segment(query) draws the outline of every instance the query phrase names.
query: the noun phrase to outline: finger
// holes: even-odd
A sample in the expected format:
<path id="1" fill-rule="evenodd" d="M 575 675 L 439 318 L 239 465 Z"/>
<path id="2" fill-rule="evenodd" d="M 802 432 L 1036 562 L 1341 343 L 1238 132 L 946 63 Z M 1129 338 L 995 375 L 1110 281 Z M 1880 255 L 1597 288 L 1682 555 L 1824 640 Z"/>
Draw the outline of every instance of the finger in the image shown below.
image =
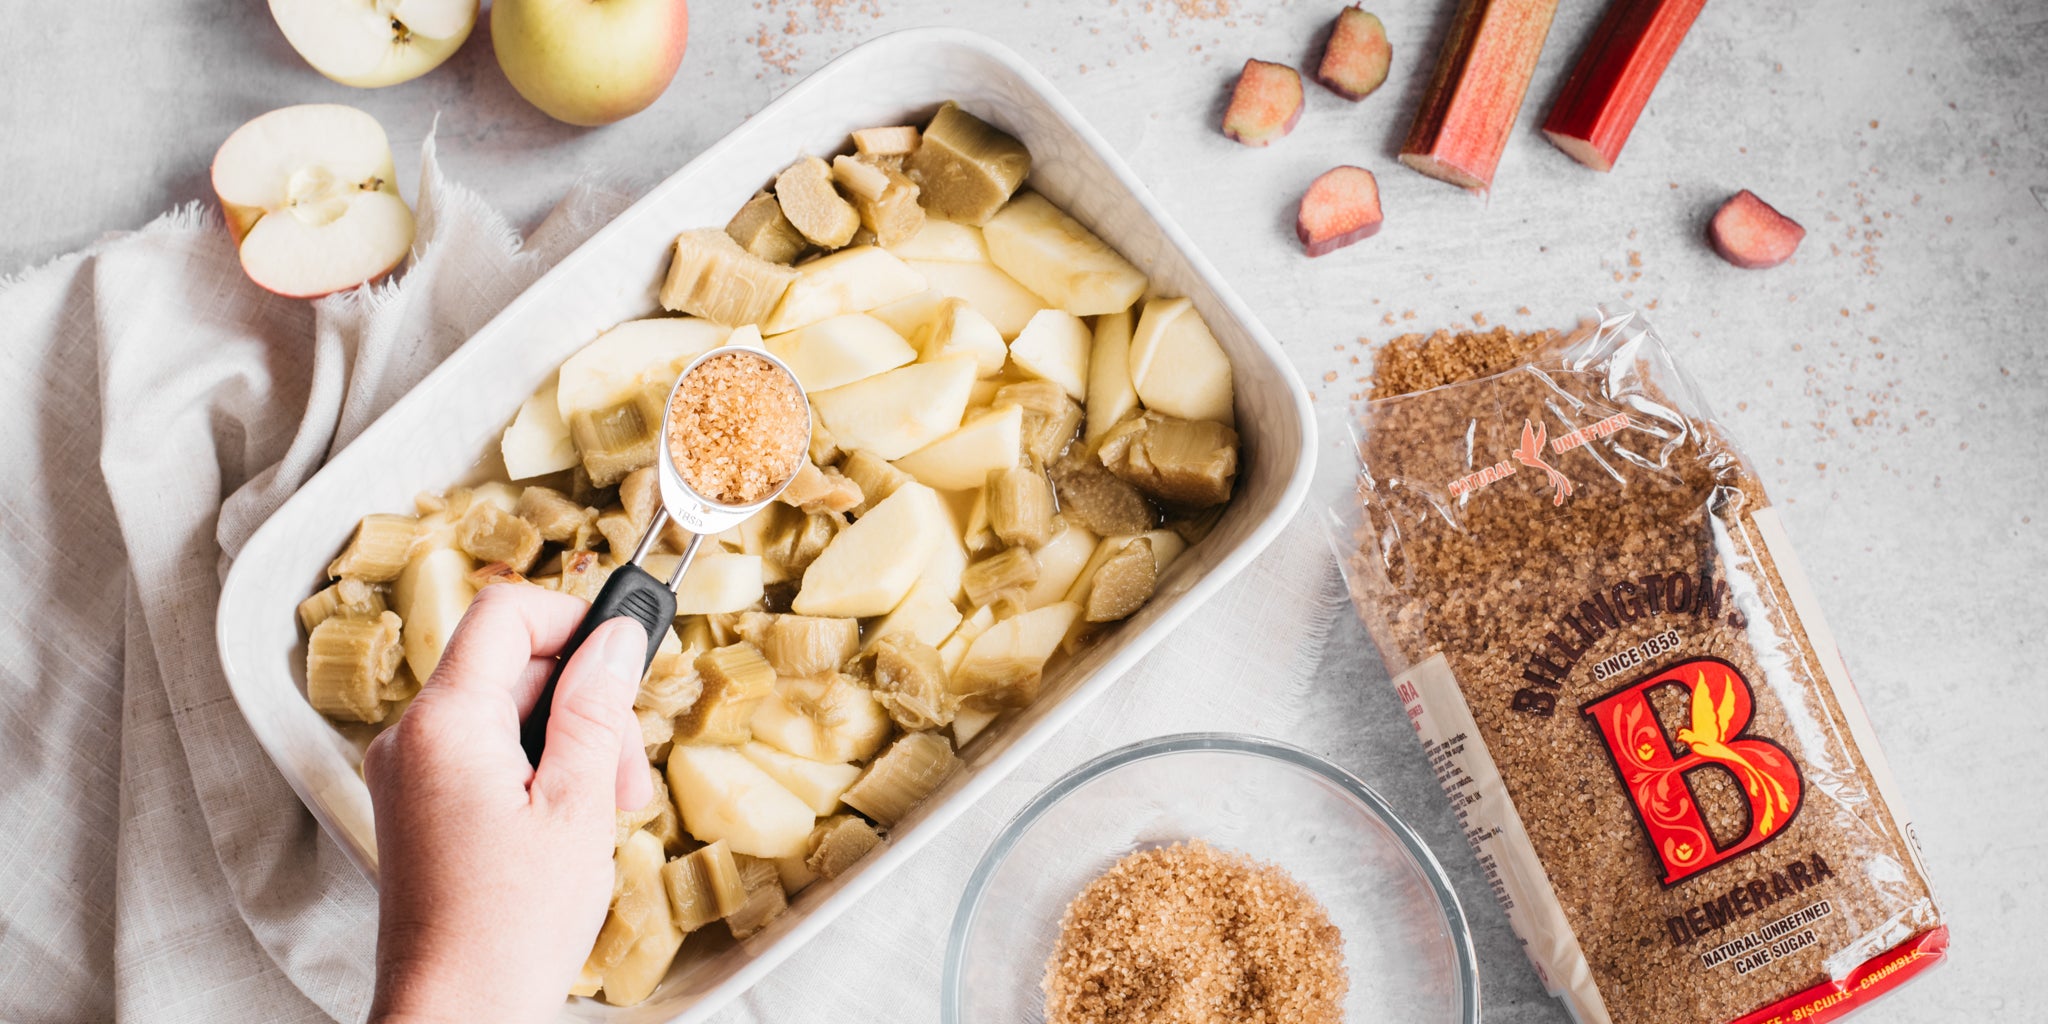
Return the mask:
<path id="1" fill-rule="evenodd" d="M 575 630 L 589 606 L 579 598 L 534 587 L 507 584 L 487 586 L 476 595 L 450 637 L 441 658 L 425 687 L 477 688 L 502 693 L 520 682 L 533 658 L 553 658 Z"/>
<path id="2" fill-rule="evenodd" d="M 626 739 L 620 747 L 616 785 L 616 807 L 621 810 L 637 810 L 645 807 L 653 795 L 653 785 L 637 716 L 629 707 L 624 713 L 623 728 L 626 732 Z"/>
<path id="3" fill-rule="evenodd" d="M 531 791 L 534 801 L 566 813 L 599 813 L 609 819 L 617 797 L 622 746 L 639 744 L 637 725 L 629 732 L 626 726 L 644 662 L 647 642 L 644 628 L 630 618 L 618 618 L 599 627 L 564 666 L 553 695 L 543 754 L 535 772 Z"/>

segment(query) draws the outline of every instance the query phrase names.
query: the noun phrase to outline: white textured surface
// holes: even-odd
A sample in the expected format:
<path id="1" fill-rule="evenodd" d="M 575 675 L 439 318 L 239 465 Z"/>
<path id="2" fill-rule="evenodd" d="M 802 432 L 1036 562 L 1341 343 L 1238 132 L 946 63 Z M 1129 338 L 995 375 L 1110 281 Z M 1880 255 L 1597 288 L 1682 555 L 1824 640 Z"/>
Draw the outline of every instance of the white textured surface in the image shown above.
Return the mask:
<path id="1" fill-rule="evenodd" d="M 1644 303 L 1765 473 L 1842 642 L 1911 807 L 1956 935 L 1956 961 L 1858 1020 L 2043 1019 L 2034 923 L 2047 900 L 2048 766 L 2036 754 L 2048 697 L 2037 680 L 2048 544 L 2041 532 L 2048 366 L 2037 334 L 2048 305 L 2048 142 L 2038 130 L 2048 18 L 2035 0 L 1885 10 L 1841 0 L 1772 7 L 1710 3 L 1612 175 L 1587 173 L 1542 143 L 1533 124 L 1598 12 L 1578 3 L 1561 15 L 1490 201 L 1475 199 L 1400 169 L 1392 160 L 1449 3 L 1379 3 L 1396 51 L 1393 78 L 1357 107 L 1312 87 L 1301 127 L 1267 151 L 1242 150 L 1211 130 L 1234 67 L 1246 56 L 1299 60 L 1337 3 L 1296 4 L 1226 22 L 1182 16 L 1173 0 L 1105 4 L 843 3 L 836 28 L 808 2 L 699 3 L 689 53 L 676 84 L 652 111 L 592 133 L 549 123 L 506 87 L 481 32 L 448 66 L 413 84 L 366 94 L 325 82 L 299 64 L 258 5 L 235 0 L 87 1 L 13 20 L 0 36 L 2 269 L 12 271 L 206 194 L 205 165 L 218 141 L 245 119 L 284 102 L 351 101 L 377 114 L 391 131 L 403 182 L 415 179 L 417 144 L 438 111 L 446 172 L 529 224 L 587 169 L 657 181 L 795 80 L 761 61 L 757 32 L 800 73 L 875 31 L 931 23 L 964 24 L 996 35 L 1044 69 L 1112 143 L 1283 343 L 1327 404 L 1358 390 L 1355 339 L 1485 315 L 1518 324 L 1559 323 L 1597 300 Z M 1489 1021 L 1560 1021 L 1526 967 L 1443 806 L 1362 631 L 1345 622 L 1332 640 L 1298 743 L 1332 755 L 1382 790 L 1427 835 L 1459 883 L 1479 938 Z M 1380 173 L 1390 223 L 1378 238 L 1312 263 L 1301 258 L 1288 230 L 1292 199 L 1315 173 L 1345 161 Z M 1704 249 L 1698 231 L 1713 203 L 1746 186 L 1806 223 L 1810 236 L 1797 262 L 1769 272 L 1735 272 Z M 910 881 L 916 862 L 868 902 L 914 899 L 933 913 L 890 920 L 886 939 L 929 948 L 929 963 L 908 963 L 893 1003 L 905 1019 L 929 1019 L 950 901 L 965 874 Z M 859 909 L 763 983 L 784 1007 L 856 980 L 834 975 L 835 953 L 863 943 Z M 1299 592 L 1227 592 L 1206 624 L 1305 607 L 1329 582 L 1304 580 Z M 961 822 L 985 835 L 1067 763 L 1026 769 Z M 1072 762 L 1125 739 L 1115 701 L 1054 747 Z M 0 884 L 0 917 L 27 896 Z M 1240 727 L 1190 714 L 1175 727 Z M 1172 700 L 1173 690 L 1155 686 L 1129 700 Z"/>

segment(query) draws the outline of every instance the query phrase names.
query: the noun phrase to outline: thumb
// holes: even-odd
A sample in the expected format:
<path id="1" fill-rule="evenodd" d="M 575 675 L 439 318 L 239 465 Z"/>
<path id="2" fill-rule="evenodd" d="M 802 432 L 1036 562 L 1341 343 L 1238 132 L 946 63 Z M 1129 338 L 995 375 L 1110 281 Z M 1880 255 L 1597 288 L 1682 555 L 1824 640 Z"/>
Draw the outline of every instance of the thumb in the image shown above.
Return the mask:
<path id="1" fill-rule="evenodd" d="M 545 748 L 531 785 L 532 800 L 568 814 L 600 814 L 609 822 L 614 811 L 621 751 L 628 740 L 637 746 L 639 735 L 628 736 L 624 725 L 635 720 L 628 710 L 636 696 L 647 649 L 646 631 L 635 621 L 621 616 L 600 626 L 566 663 L 557 682 L 547 726 Z"/>

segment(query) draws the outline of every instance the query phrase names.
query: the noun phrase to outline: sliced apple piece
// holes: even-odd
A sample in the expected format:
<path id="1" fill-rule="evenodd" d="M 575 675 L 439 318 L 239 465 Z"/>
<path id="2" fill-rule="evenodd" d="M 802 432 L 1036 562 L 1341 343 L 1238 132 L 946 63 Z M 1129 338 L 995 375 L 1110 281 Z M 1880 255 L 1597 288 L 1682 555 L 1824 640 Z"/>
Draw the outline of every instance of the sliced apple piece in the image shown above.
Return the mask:
<path id="1" fill-rule="evenodd" d="M 1080 605 L 1062 601 L 996 622 L 972 640 L 964 659 L 952 673 L 952 692 L 981 707 L 1022 707 L 1035 700 L 1042 682 L 1042 670 L 1082 611 Z"/>
<path id="2" fill-rule="evenodd" d="M 246 274 L 261 287 L 287 297 L 313 298 L 369 282 L 394 269 L 410 251 L 415 227 L 412 213 L 398 193 L 389 142 L 382 127 L 368 113 L 343 105 L 315 104 L 287 107 L 264 114 L 241 126 L 223 142 L 212 163 L 211 181 Z"/>
<path id="3" fill-rule="evenodd" d="M 829 318 L 765 340 L 766 349 L 787 364 L 807 392 L 821 392 L 861 380 L 914 361 L 919 353 L 885 322 L 863 313 L 850 313 Z"/>
<path id="4" fill-rule="evenodd" d="M 973 359 L 981 376 L 985 378 L 1000 374 L 1010 354 L 1001 333 L 990 321 L 963 299 L 946 298 L 925 319 L 912 337 L 913 344 L 919 349 L 921 360 L 929 362 L 954 356 L 965 356 Z"/>
<path id="5" fill-rule="evenodd" d="M 1213 421 L 1234 425 L 1232 363 L 1188 298 L 1156 298 L 1146 303 L 1130 344 L 1130 374 L 1136 394 L 1146 408 L 1180 419 Z"/>
<path id="6" fill-rule="evenodd" d="M 414 79 L 438 66 L 457 50 L 472 31 L 478 15 L 479 0 L 270 0 L 269 9 L 287 41 L 315 70 L 341 84 L 362 88 L 382 87 Z"/>
<path id="7" fill-rule="evenodd" d="M 1064 528 L 1043 546 L 1034 552 L 1039 568 L 1038 579 L 1026 590 L 1025 601 L 1027 608 L 1036 609 L 1068 599 L 1067 594 L 1093 556 L 1099 540 L 1095 534 L 1080 524 L 1066 519 Z"/>
<path id="8" fill-rule="evenodd" d="M 812 405 L 842 448 L 866 450 L 887 461 L 900 458 L 953 431 L 961 423 L 978 370 L 972 358 L 954 357 L 933 362 L 908 365 L 835 389 L 810 393 Z"/>
<path id="9" fill-rule="evenodd" d="M 954 632 L 939 648 L 942 665 L 950 675 L 957 671 L 973 641 L 995 623 L 994 611 L 985 605 L 964 616 Z"/>
<path id="10" fill-rule="evenodd" d="M 713 321 L 688 317 L 659 317 L 622 322 L 604 333 L 562 363 L 557 391 L 557 410 L 564 423 L 572 420 L 579 413 L 590 413 L 624 402 L 649 391 L 659 390 L 663 401 L 678 376 L 696 356 L 724 344 L 734 331 Z"/>
<path id="11" fill-rule="evenodd" d="M 903 241 L 887 248 L 905 261 L 916 260 L 967 263 L 990 263 L 989 251 L 984 241 L 982 229 L 969 224 L 928 217 L 919 232 Z"/>
<path id="12" fill-rule="evenodd" d="M 802 586 L 790 607 L 803 615 L 861 617 L 885 614 L 897 605 L 915 583 L 953 529 L 940 498 L 930 487 L 913 482 L 904 484 L 835 537 L 805 571 Z"/>
<path id="13" fill-rule="evenodd" d="M 953 599 L 958 587 L 949 593 L 942 582 L 921 579 L 895 608 L 871 627 L 863 651 L 871 649 L 876 640 L 902 632 L 935 647 L 943 643 L 959 625 L 962 617 Z"/>
<path id="14" fill-rule="evenodd" d="M 558 377 L 551 376 L 541 389 L 527 399 L 501 437 L 501 452 L 508 476 L 515 481 L 571 468 L 580 460 L 566 423 L 559 414 L 557 394 Z"/>
<path id="15" fill-rule="evenodd" d="M 935 589 L 950 595 L 958 595 L 962 589 L 962 580 L 969 561 L 969 556 L 958 532 L 949 532 L 940 537 L 932 556 L 919 576 L 919 583 L 928 584 Z"/>
<path id="16" fill-rule="evenodd" d="M 927 284 L 919 273 L 892 254 L 874 245 L 848 247 L 795 268 L 798 274 L 767 321 L 759 325 L 764 335 L 778 335 L 835 316 L 875 309 L 924 290 Z"/>
<path id="17" fill-rule="evenodd" d="M 963 299 L 996 326 L 1006 340 L 1014 339 L 1037 311 L 1048 307 L 1048 303 L 992 264 L 917 260 L 907 265 L 924 278 L 928 287 L 946 297 Z"/>
<path id="18" fill-rule="evenodd" d="M 804 853 L 815 816 L 806 803 L 733 747 L 682 745 L 671 750 L 665 774 L 687 832 L 706 843 L 724 840 L 734 853 L 766 859 Z"/>
<path id="19" fill-rule="evenodd" d="M 861 774 L 861 767 L 855 764 L 823 762 L 797 757 L 758 741 L 752 741 L 739 748 L 742 755 L 799 798 L 818 816 L 830 815 L 838 808 L 841 796 Z"/>
<path id="20" fill-rule="evenodd" d="M 887 324 L 906 340 L 914 339 L 922 328 L 936 317 L 946 298 L 935 291 L 926 290 L 873 309 L 868 313 Z"/>
<path id="21" fill-rule="evenodd" d="M 974 738 L 983 732 L 999 715 L 1000 711 L 975 708 L 963 706 L 957 711 L 951 726 L 955 749 L 962 749 Z"/>
<path id="22" fill-rule="evenodd" d="M 1135 412 L 1138 405 L 1138 397 L 1131 378 L 1129 353 L 1133 334 L 1133 315 L 1128 310 L 1098 316 L 1094 329 L 1087 382 L 1085 440 L 1092 441 Z"/>
<path id="23" fill-rule="evenodd" d="M 678 615 L 717 614 L 744 611 L 761 601 L 766 580 L 764 560 L 757 554 L 714 553 L 715 549 L 707 547 L 691 564 L 676 591 Z M 667 581 L 680 558 L 671 554 L 650 554 L 643 561 L 643 568 L 658 579 Z"/>
<path id="24" fill-rule="evenodd" d="M 845 763 L 865 760 L 877 751 L 894 727 L 886 711 L 861 683 L 836 673 L 817 677 L 799 677 L 777 681 L 776 692 L 765 699 L 755 712 L 751 725 L 754 738 L 789 754 L 814 761 Z"/>
<path id="25" fill-rule="evenodd" d="M 1021 370 L 1034 377 L 1058 384 L 1077 402 L 1086 397 L 1092 338 L 1087 325 L 1074 315 L 1058 309 L 1050 309 L 1037 312 L 1010 346 L 1011 361 Z"/>
<path id="26" fill-rule="evenodd" d="M 996 409 L 971 419 L 951 433 L 896 461 L 895 465 L 926 485 L 941 490 L 966 490 L 985 485 L 989 471 L 1013 468 L 1021 457 L 1021 437 L 1024 409 L 1013 405 Z"/>
<path id="27" fill-rule="evenodd" d="M 1013 278 L 1054 306 L 1077 316 L 1104 314 L 1129 309 L 1145 292 L 1148 282 L 1145 275 L 1080 223 L 1037 193 L 1025 192 L 1016 196 L 991 218 L 982 231 L 992 262 Z"/>
<path id="28" fill-rule="evenodd" d="M 468 578 L 476 563 L 455 547 L 433 547 L 416 554 L 400 574 L 394 586 L 393 605 L 403 621 L 401 640 L 407 663 L 415 678 L 423 682 L 430 678 L 452 634 L 476 593 Z"/>

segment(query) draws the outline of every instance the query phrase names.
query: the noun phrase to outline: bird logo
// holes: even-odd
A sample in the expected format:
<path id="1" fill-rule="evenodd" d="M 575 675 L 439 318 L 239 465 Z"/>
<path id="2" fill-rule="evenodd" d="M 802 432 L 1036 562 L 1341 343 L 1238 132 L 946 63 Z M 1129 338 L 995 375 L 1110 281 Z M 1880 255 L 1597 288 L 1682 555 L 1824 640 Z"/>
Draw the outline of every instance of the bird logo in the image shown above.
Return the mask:
<path id="1" fill-rule="evenodd" d="M 1541 456 L 1547 437 L 1547 428 L 1537 427 L 1526 418 L 1520 445 L 1513 453 L 1513 457 L 1525 467 L 1543 470 L 1554 489 L 1553 506 L 1561 506 L 1567 497 L 1573 493 L 1573 484 L 1566 476 L 1543 460 Z"/>
<path id="2" fill-rule="evenodd" d="M 1735 665 L 1714 657 L 1696 657 L 1663 668 L 1581 707 L 1597 730 L 1664 872 L 1663 883 L 1669 886 L 1783 836 L 1801 804 L 1803 784 L 1799 767 L 1786 749 L 1771 739 L 1748 732 L 1757 711 L 1754 692 Z M 1731 829 L 1710 827 L 1705 810 L 1695 801 L 1688 775 L 1710 766 L 1730 774 L 1742 792 L 1750 814 L 1745 832 L 1729 841 L 1716 840 Z M 1667 686 L 1681 688 L 1688 695 L 1685 724 L 1667 734 L 1648 695 Z"/>
<path id="3" fill-rule="evenodd" d="M 1719 701 L 1713 697 L 1704 670 L 1697 672 L 1692 688 L 1690 707 L 1691 724 L 1676 731 L 1676 739 L 1688 745 L 1693 753 L 1709 761 L 1725 766 L 1736 775 L 1757 810 L 1756 829 L 1761 836 L 1769 836 L 1782 822 L 1780 816 L 1791 813 L 1791 801 L 1783 786 L 1727 744 L 1735 712 L 1735 688 L 1732 680 L 1724 683 Z"/>

